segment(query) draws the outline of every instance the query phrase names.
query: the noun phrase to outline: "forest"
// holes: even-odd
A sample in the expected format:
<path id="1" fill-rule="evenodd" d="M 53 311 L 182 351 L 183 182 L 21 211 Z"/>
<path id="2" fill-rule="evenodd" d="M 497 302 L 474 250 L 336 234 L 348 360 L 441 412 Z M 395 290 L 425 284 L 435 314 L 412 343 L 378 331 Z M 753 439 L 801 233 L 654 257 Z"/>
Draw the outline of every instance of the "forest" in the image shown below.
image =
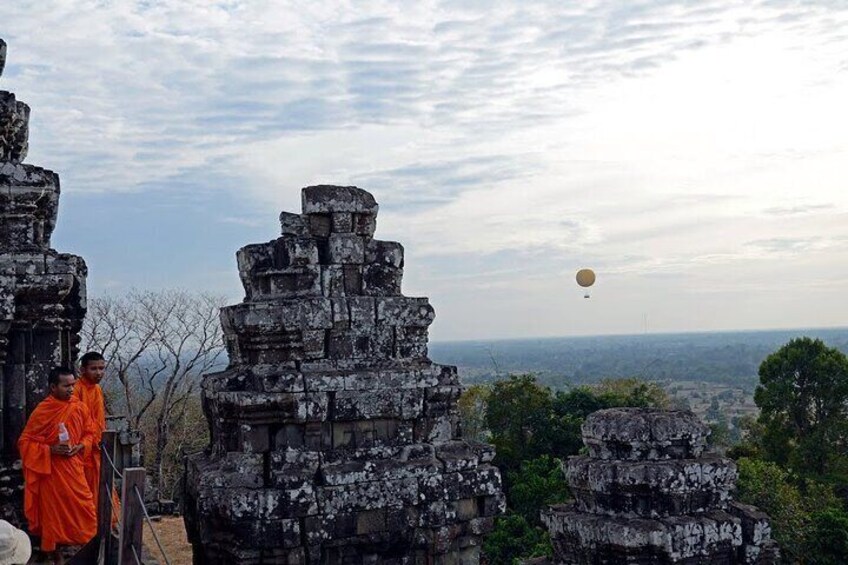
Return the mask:
<path id="1" fill-rule="evenodd" d="M 803 335 L 821 339 L 842 352 L 848 352 L 848 328 L 831 329 L 804 329 L 760 331 L 624 335 L 479 341 L 435 342 L 430 347 L 431 358 L 436 362 L 458 366 L 465 382 L 470 384 L 488 382 L 511 373 L 533 373 L 538 381 L 555 389 L 561 389 L 573 385 L 593 383 L 605 378 L 622 378 L 637 377 L 651 381 L 696 381 L 755 386 L 759 364 L 772 352 L 793 337 Z"/>
<path id="2" fill-rule="evenodd" d="M 761 412 L 758 418 L 745 421 L 741 435 L 734 441 L 714 426 L 711 448 L 736 460 L 739 474 L 736 499 L 756 506 L 769 514 L 775 539 L 779 542 L 784 562 L 823 565 L 844 564 L 848 549 L 848 356 L 818 339 L 794 338 L 767 356 L 759 366 L 755 400 Z M 552 554 L 546 531 L 541 527 L 540 513 L 547 505 L 569 501 L 569 493 L 559 464 L 565 458 L 583 453 L 579 427 L 588 415 L 598 409 L 627 406 L 668 408 L 672 402 L 661 386 L 636 378 L 603 379 L 599 382 L 556 391 L 542 383 L 530 373 L 468 387 L 459 403 L 467 435 L 495 444 L 497 455 L 495 460 L 504 478 L 508 510 L 483 546 L 489 563 L 496 565 L 508 565 L 530 557 Z"/>

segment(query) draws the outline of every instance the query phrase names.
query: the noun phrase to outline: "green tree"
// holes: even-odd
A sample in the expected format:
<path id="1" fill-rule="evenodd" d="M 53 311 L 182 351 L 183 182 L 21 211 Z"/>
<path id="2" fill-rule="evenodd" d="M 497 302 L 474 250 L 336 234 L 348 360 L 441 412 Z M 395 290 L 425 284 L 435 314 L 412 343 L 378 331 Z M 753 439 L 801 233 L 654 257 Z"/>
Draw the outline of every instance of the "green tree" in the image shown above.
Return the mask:
<path id="1" fill-rule="evenodd" d="M 463 437 L 467 439 L 479 441 L 484 441 L 488 439 L 488 431 L 486 425 L 486 410 L 491 389 L 488 385 L 478 384 L 467 387 L 462 393 L 459 399 L 458 404 Z"/>
<path id="2" fill-rule="evenodd" d="M 523 460 L 533 459 L 541 455 L 550 453 L 549 445 L 550 437 L 549 427 L 553 394 L 549 388 L 539 385 L 533 375 L 514 375 L 494 384 L 488 399 L 486 411 L 486 423 L 491 434 L 491 440 L 496 449 L 496 464 L 503 470 L 517 470 Z"/>
<path id="3" fill-rule="evenodd" d="M 567 391 L 557 391 L 552 403 L 553 414 L 551 423 L 546 432 L 551 436 L 547 443 L 550 447 L 549 453 L 560 458 L 576 454 L 582 449 L 581 426 L 586 417 L 597 410 L 616 407 L 655 407 L 664 408 L 670 406 L 670 400 L 667 394 L 658 384 L 635 378 L 606 379 L 597 384 L 575 387 Z"/>
<path id="4" fill-rule="evenodd" d="M 820 340 L 805 337 L 792 340 L 764 360 L 759 369 L 760 384 L 755 391 L 755 401 L 761 410 L 760 421 L 765 428 L 761 439 L 763 450 L 768 458 L 782 464 L 788 464 L 802 472 L 824 475 L 835 460 L 845 456 L 846 415 L 848 403 L 848 358 L 837 349 L 828 347 Z"/>
<path id="5" fill-rule="evenodd" d="M 715 422 L 719 420 L 722 416 L 722 414 L 718 398 L 713 395 L 710 405 L 705 414 L 705 419 L 710 422 Z"/>
<path id="6" fill-rule="evenodd" d="M 609 407 L 609 403 L 607 399 L 601 397 L 589 386 L 579 386 L 566 391 L 558 391 L 553 402 L 552 407 L 555 414 L 562 416 L 568 415 L 577 418 L 581 421 L 594 411 Z"/>
<path id="7" fill-rule="evenodd" d="M 763 458 L 762 448 L 763 444 L 762 438 L 764 433 L 764 426 L 755 416 L 746 415 L 738 418 L 736 424 L 739 429 L 740 440 L 727 451 L 727 456 L 734 459 L 746 458 L 753 459 L 759 459 Z"/>
<path id="8" fill-rule="evenodd" d="M 739 476 L 737 487 L 738 491 L 737 498 L 742 502 L 754 505 L 769 515 L 774 537 L 780 545 L 783 555 L 797 560 L 803 554 L 804 539 L 803 534 L 806 528 L 807 517 L 804 508 L 800 491 L 790 482 L 788 473 L 773 462 L 743 458 L 737 461 Z"/>
<path id="9" fill-rule="evenodd" d="M 495 527 L 483 542 L 483 551 L 489 565 L 513 565 L 518 560 L 534 557 L 549 556 L 552 552 L 549 538 L 547 532 L 541 528 L 532 526 L 525 518 L 517 514 L 509 513 L 496 519 Z"/>
<path id="10" fill-rule="evenodd" d="M 739 474 L 737 498 L 742 502 L 757 506 L 769 515 L 774 537 L 780 545 L 782 554 L 791 562 L 818 565 L 827 565 L 844 562 L 845 553 L 842 549 L 848 541 L 848 518 L 839 499 L 831 486 L 807 479 L 797 478 L 773 462 L 742 458 L 737 461 Z"/>
<path id="11" fill-rule="evenodd" d="M 569 492 L 559 460 L 549 456 L 545 455 L 538 458 L 522 462 L 519 470 L 508 472 L 508 482 L 512 487 L 508 494 L 508 508 L 520 515 L 531 525 L 541 526 L 540 511 L 549 505 L 563 502 L 568 498 Z"/>
<path id="12" fill-rule="evenodd" d="M 810 525 L 805 546 L 805 553 L 809 558 L 809 563 L 817 565 L 842 565 L 848 557 L 848 514 L 841 508 L 830 507 L 813 513 L 810 518 Z"/>
<path id="13" fill-rule="evenodd" d="M 520 375 L 494 383 L 486 400 L 486 422 L 497 453 L 495 463 L 501 468 L 510 514 L 497 520 L 495 529 L 484 542 L 484 551 L 491 564 L 513 565 L 514 560 L 550 554 L 550 543 L 546 532 L 540 527 L 539 512 L 548 505 L 564 501 L 569 494 L 558 460 L 578 453 L 582 447 L 581 426 L 587 416 L 596 410 L 622 406 L 668 406 L 668 397 L 659 385 L 635 379 L 610 379 L 593 386 L 581 386 L 554 394 L 551 389 L 538 383 L 533 375 Z M 474 404 L 469 397 L 468 404 Z"/>
<path id="14" fill-rule="evenodd" d="M 728 425 L 726 417 L 722 415 L 718 421 L 709 424 L 710 431 L 709 442 L 710 447 L 720 453 L 724 453 L 731 444 L 731 437 L 730 429 Z"/>
<path id="15" fill-rule="evenodd" d="M 575 387 L 567 391 L 561 391 L 557 392 L 552 408 L 557 415 L 569 415 L 582 419 L 597 410 L 616 407 L 648 407 L 667 408 L 671 402 L 667 394 L 660 385 L 635 378 L 625 378 L 623 379 L 604 379 L 598 384 Z"/>
<path id="16" fill-rule="evenodd" d="M 668 396 L 658 385 L 635 379 L 607 379 L 596 385 L 587 385 L 553 393 L 550 388 L 539 384 L 533 375 L 520 375 L 496 382 L 492 387 L 486 405 L 486 420 L 497 454 L 496 465 L 507 471 L 517 470 L 522 462 L 545 455 L 561 458 L 577 454 L 583 446 L 580 428 L 586 416 L 597 410 L 614 407 L 629 406 L 645 407 L 650 406 L 663 407 L 669 404 Z"/>
<path id="17" fill-rule="evenodd" d="M 671 401 L 666 391 L 657 383 L 643 380 L 639 378 L 632 377 L 630 378 L 604 379 L 597 384 L 590 387 L 593 392 L 599 396 L 608 407 L 646 407 L 667 408 L 671 405 Z"/>

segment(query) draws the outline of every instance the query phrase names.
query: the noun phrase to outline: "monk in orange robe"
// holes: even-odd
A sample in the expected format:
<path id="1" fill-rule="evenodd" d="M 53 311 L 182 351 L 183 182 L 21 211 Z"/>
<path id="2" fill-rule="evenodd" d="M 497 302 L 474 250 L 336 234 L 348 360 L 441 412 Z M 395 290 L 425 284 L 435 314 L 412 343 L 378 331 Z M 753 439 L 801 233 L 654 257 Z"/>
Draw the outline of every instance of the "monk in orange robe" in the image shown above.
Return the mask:
<path id="1" fill-rule="evenodd" d="M 30 532 L 41 537 L 41 550 L 47 552 L 55 551 L 55 563 L 62 563 L 63 559 L 56 545 L 83 545 L 95 536 L 97 528 L 96 507 L 85 475 L 85 461 L 92 451 L 96 428 L 87 407 L 73 395 L 76 380 L 71 369 L 55 368 L 49 374 L 50 395 L 33 410 L 18 441 L 18 447 L 22 460 L 25 485 L 25 500 L 24 509 Z"/>
<path id="2" fill-rule="evenodd" d="M 106 429 L 105 406 L 104 397 L 100 384 L 105 374 L 106 361 L 100 353 L 92 351 L 82 355 L 80 362 L 80 377 L 75 384 L 74 395 L 87 407 L 96 426 L 96 431 L 94 439 L 94 446 L 85 462 L 85 470 L 87 482 L 94 497 L 96 507 L 99 497 L 99 491 L 101 460 L 101 454 L 100 445 L 103 433 Z"/>

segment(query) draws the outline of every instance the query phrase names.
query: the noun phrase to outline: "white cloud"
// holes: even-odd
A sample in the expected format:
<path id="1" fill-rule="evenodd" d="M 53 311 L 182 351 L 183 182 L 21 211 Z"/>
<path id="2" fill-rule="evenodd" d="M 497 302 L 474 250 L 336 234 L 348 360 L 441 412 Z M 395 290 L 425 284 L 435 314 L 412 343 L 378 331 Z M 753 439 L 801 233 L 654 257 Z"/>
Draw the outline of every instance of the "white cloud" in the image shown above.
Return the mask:
<path id="1" fill-rule="evenodd" d="M 840 3 L 660 2 L 621 3 L 331 2 L 226 1 L 98 2 L 56 1 L 10 3 L 0 29 L 11 50 L 2 85 L 33 106 L 30 161 L 60 171 L 65 191 L 230 190 L 249 199 L 263 215 L 270 208 L 298 209 L 298 187 L 317 182 L 353 183 L 373 190 L 382 206 L 379 234 L 403 241 L 409 251 L 409 287 L 442 294 L 461 312 L 484 309 L 489 298 L 514 291 L 505 332 L 550 334 L 582 331 L 554 317 L 541 316 L 536 331 L 517 322 L 578 266 L 596 265 L 621 299 L 660 275 L 673 299 L 648 296 L 645 304 L 667 313 L 664 329 L 700 328 L 697 315 L 687 326 L 680 308 L 698 292 L 728 292 L 728 308 L 715 307 L 704 327 L 735 327 L 779 323 L 764 311 L 781 310 L 784 298 L 762 291 L 778 280 L 800 285 L 820 310 L 834 289 L 848 290 L 842 260 L 848 235 L 848 197 L 842 185 L 848 150 L 846 6 Z M 596 332 L 628 329 L 629 308 L 608 300 Z M 781 325 L 831 323 L 793 305 Z M 473 337 L 480 329 L 449 313 L 447 335 Z M 221 211 L 223 222 L 253 225 L 250 219 Z M 717 284 L 730 271 L 745 283 L 735 287 Z M 817 274 L 803 280 L 793 276 L 797 263 Z M 442 278 L 423 269 L 450 272 Z M 642 327 L 638 311 L 632 329 Z"/>

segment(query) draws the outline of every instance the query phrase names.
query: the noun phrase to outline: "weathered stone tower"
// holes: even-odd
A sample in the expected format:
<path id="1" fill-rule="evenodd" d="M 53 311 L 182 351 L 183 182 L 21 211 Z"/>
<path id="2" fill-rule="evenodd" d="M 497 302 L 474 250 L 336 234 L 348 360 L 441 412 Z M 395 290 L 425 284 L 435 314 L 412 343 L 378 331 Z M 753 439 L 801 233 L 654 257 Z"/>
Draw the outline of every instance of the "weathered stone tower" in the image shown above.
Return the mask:
<path id="1" fill-rule="evenodd" d="M 16 443 L 28 415 L 45 395 L 48 370 L 58 364 L 72 364 L 77 354 L 78 335 L 85 312 L 85 279 L 87 272 L 84 261 L 78 256 L 58 253 L 50 247 L 50 238 L 56 222 L 60 190 L 58 175 L 48 170 L 22 163 L 27 153 L 29 108 L 10 92 L 0 91 L 0 364 L 3 370 L 0 385 L 0 516 L 21 525 L 22 519 L 22 481 Z M 0 76 L 5 62 L 6 44 L 0 39 Z"/>
<path id="2" fill-rule="evenodd" d="M 238 251 L 239 270 L 247 294 L 244 303 L 222 309 L 222 320 L 231 361 L 228 370 L 204 377 L 204 408 L 211 427 L 211 450 L 188 460 L 186 521 L 197 564 L 212 565 L 224 563 L 257 564 L 478 563 L 481 536 L 493 527 L 493 517 L 505 509 L 498 470 L 489 464 L 494 454 L 489 446 L 461 441 L 456 408 L 460 390 L 455 367 L 434 365 L 427 357 L 428 328 L 435 314 L 427 299 L 401 295 L 404 254 L 401 244 L 373 239 L 378 206 L 371 194 L 355 187 L 313 186 L 302 191 L 303 215 L 282 213 L 282 237 L 269 243 L 250 245 Z"/>
<path id="3" fill-rule="evenodd" d="M 597 411 L 589 416 L 582 427 L 582 436 L 590 455 L 570 457 L 562 466 L 575 499 L 574 503 L 556 506 L 542 516 L 552 537 L 556 563 L 577 564 L 701 565 L 772 564 L 779 562 L 777 546 L 771 539 L 768 517 L 755 508 L 732 501 L 731 495 L 737 479 L 736 466 L 732 460 L 704 454 L 709 430 L 691 412 L 628 408 Z"/>

